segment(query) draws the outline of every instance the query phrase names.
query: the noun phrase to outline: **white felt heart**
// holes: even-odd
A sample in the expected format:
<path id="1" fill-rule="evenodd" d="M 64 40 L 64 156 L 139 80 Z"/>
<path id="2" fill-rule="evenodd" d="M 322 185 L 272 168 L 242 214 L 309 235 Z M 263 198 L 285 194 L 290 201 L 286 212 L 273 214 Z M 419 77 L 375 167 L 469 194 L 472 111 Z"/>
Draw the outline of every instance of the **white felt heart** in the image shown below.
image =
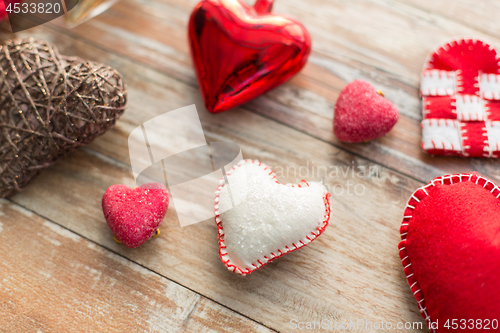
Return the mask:
<path id="1" fill-rule="evenodd" d="M 321 234 L 329 223 L 330 215 L 330 194 L 321 183 L 304 181 L 295 185 L 278 183 L 276 176 L 271 168 L 255 160 L 244 160 L 235 165 L 227 174 L 227 185 L 223 178 L 215 194 L 215 220 L 218 226 L 219 238 L 219 252 L 222 261 L 229 270 L 242 275 L 246 275 L 285 254 L 308 244 Z"/>

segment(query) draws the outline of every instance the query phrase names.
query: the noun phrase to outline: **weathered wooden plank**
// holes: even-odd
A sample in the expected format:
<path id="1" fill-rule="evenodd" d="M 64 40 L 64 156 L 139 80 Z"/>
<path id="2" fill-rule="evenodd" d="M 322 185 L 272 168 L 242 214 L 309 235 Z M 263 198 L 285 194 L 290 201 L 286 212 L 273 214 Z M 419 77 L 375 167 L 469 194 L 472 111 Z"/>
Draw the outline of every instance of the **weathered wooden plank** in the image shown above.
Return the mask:
<path id="1" fill-rule="evenodd" d="M 24 194 L 16 196 L 14 200 L 90 239 L 190 288 L 275 329 L 290 331 L 290 320 L 309 321 L 332 319 L 336 321 L 351 320 L 420 321 L 415 305 L 404 280 L 396 250 L 399 224 L 405 200 L 420 183 L 383 168 L 376 173 L 362 177 L 352 176 L 347 168 L 353 165 L 377 166 L 344 151 L 351 151 L 422 180 L 446 172 L 476 169 L 498 178 L 495 161 L 440 158 L 431 158 L 420 151 L 419 104 L 417 94 L 418 74 L 425 55 L 440 42 L 456 34 L 476 34 L 475 30 L 447 19 L 418 10 L 404 4 L 386 1 L 320 2 L 314 1 L 305 8 L 300 1 L 278 2 L 275 10 L 303 18 L 312 34 L 316 45 L 309 64 L 292 82 L 241 108 L 217 116 L 203 112 L 192 71 L 182 28 L 193 2 L 124 2 L 76 30 L 57 33 L 46 27 L 37 28 L 34 33 L 55 42 L 63 52 L 107 63 L 117 68 L 124 74 L 130 89 L 130 108 L 115 129 L 96 141 L 89 149 L 75 153 L 41 175 Z M 187 228 L 178 227 L 173 206 L 169 211 L 161 237 L 136 250 L 126 249 L 114 243 L 102 217 L 99 202 L 106 187 L 115 183 L 133 184 L 129 170 L 126 137 L 134 127 L 158 114 L 193 103 L 197 104 L 208 140 L 231 140 L 241 146 L 246 157 L 258 158 L 275 167 L 314 165 L 340 168 L 349 175 L 325 177 L 326 184 L 334 189 L 347 189 L 349 183 L 364 186 L 365 192 L 361 195 L 334 194 L 334 222 L 316 242 L 243 279 L 234 276 L 225 270 L 217 255 L 216 231 L 212 220 Z M 336 141 L 331 132 L 331 111 L 337 95 L 345 81 L 362 77 L 378 83 L 389 97 L 396 100 L 404 116 L 390 135 L 371 144 L 343 145 Z M 284 179 L 292 182 L 302 178 L 295 168 Z M 309 175 L 320 180 L 309 168 Z M 315 20 L 314 11 L 322 12 Z M 329 142 L 345 149 L 334 148 Z M 308 134 L 299 133 L 290 126 Z"/>
<path id="2" fill-rule="evenodd" d="M 282 181 L 296 181 L 304 177 L 310 180 L 324 180 L 334 193 L 332 226 L 315 242 L 306 248 L 289 255 L 246 278 L 240 278 L 227 271 L 218 258 L 216 227 L 212 220 L 181 229 L 176 219 L 174 207 L 169 210 L 161 236 L 136 250 L 127 249 L 115 243 L 102 215 L 100 204 L 101 197 L 107 187 L 116 183 L 134 184 L 128 165 L 126 137 L 135 126 L 161 113 L 200 100 L 196 89 L 152 70 L 98 51 L 80 42 L 68 41 L 62 36 L 50 35 L 66 47 L 70 47 L 80 54 L 91 54 L 121 69 L 128 83 L 130 102 L 129 109 L 114 129 L 100 138 L 88 149 L 74 153 L 40 175 L 24 193 L 13 197 L 14 201 L 128 258 L 274 329 L 288 331 L 291 321 L 348 320 L 420 321 L 420 317 L 404 278 L 396 246 L 399 239 L 398 230 L 406 198 L 420 183 L 356 157 L 329 144 L 246 110 L 240 109 L 217 115 L 199 112 L 208 141 L 230 141 L 239 144 L 246 158 L 257 158 L 281 171 Z M 321 175 L 311 169 L 312 164 L 328 168 L 328 175 Z M 364 174 L 357 166 L 379 170 Z M 120 162 L 115 162 L 92 151 L 102 152 Z M 359 185 L 357 196 L 353 191 L 355 185 Z"/>
<path id="3" fill-rule="evenodd" d="M 116 183 L 134 184 L 127 167 L 111 164 L 104 158 L 86 149 L 74 153 L 41 174 L 24 193 L 14 196 L 13 200 L 118 253 L 144 266 L 277 330 L 289 332 L 292 319 L 303 322 L 327 319 L 341 322 L 362 319 L 373 322 L 383 320 L 387 322 L 420 322 L 418 311 L 404 278 L 396 246 L 398 242 L 398 228 L 405 203 L 403 199 L 419 184 L 382 168 L 363 178 L 348 176 L 329 177 L 325 183 L 334 188 L 332 224 L 319 239 L 308 247 L 290 254 L 245 278 L 241 278 L 226 270 L 218 256 L 216 226 L 211 220 L 180 229 L 175 213 L 175 207 L 170 208 L 163 226 L 161 236 L 134 250 L 115 243 L 102 215 L 100 199 L 107 186 Z M 292 151 L 283 159 L 281 148 L 263 143 L 249 157 L 267 155 L 266 161 L 275 167 L 295 165 L 298 169 L 300 160 Z M 344 163 L 350 159 L 341 152 L 334 152 L 332 158 L 315 161 L 316 165 L 340 166 L 344 172 L 351 173 L 350 165 Z M 355 165 L 371 166 L 360 160 L 354 160 Z M 289 171 L 288 180 L 295 180 L 295 172 Z M 283 140 L 291 137 L 285 131 Z M 361 195 L 354 194 L 354 185 Z M 352 191 L 348 195 L 348 180 Z"/>
<path id="4" fill-rule="evenodd" d="M 194 332 L 209 331 L 214 332 L 241 331 L 271 332 L 270 330 L 206 298 L 97 245 L 58 225 L 37 216 L 31 212 L 2 198 L 0 207 L 0 332 Z"/>
<path id="5" fill-rule="evenodd" d="M 460 23 L 482 32 L 483 34 L 499 38 L 500 36 L 500 26 L 497 14 L 500 9 L 500 3 L 493 1 L 481 1 L 475 2 L 467 0 L 457 0 L 452 3 L 445 1 L 435 1 L 425 0 L 421 1 L 415 0 L 396 0 L 415 7 L 421 9 L 426 12 L 441 16 Z M 474 37 L 472 36 L 464 36 L 467 37 Z"/>
<path id="6" fill-rule="evenodd" d="M 226 270 L 218 258 L 216 229 L 213 220 L 189 227 L 179 228 L 173 207 L 169 210 L 161 237 L 133 251 L 115 243 L 102 215 L 100 200 L 106 188 L 115 183 L 134 185 L 128 165 L 127 135 L 133 128 L 158 114 L 193 103 L 201 105 L 198 92 L 195 88 L 156 71 L 67 37 L 40 28 L 38 35 L 54 42 L 65 52 L 104 62 L 120 69 L 128 83 L 130 107 L 114 129 L 95 141 L 90 148 L 74 153 L 40 175 L 25 192 L 14 197 L 14 201 L 132 260 L 274 329 L 290 331 L 290 320 L 305 322 L 329 319 L 341 322 L 352 320 L 422 322 L 405 281 L 397 251 L 398 231 L 405 200 L 420 183 L 368 162 L 312 137 L 242 108 L 216 115 L 199 112 L 208 141 L 233 141 L 240 145 L 245 157 L 259 159 L 276 168 L 297 167 L 282 173 L 281 181 L 314 180 L 324 180 L 334 193 L 332 226 L 316 241 L 306 248 L 295 252 L 243 279 Z M 328 175 L 319 175 L 312 170 L 312 164 L 328 168 Z M 378 172 L 360 174 L 357 166 L 378 168 Z M 309 171 L 301 174 L 299 167 L 309 164 Z M 361 195 L 352 194 L 356 184 Z"/>
<path id="7" fill-rule="evenodd" d="M 244 106 L 244 108 L 262 114 L 361 156 L 424 181 L 443 174 L 476 170 L 500 180 L 495 161 L 428 156 L 420 149 L 420 101 L 418 97 L 418 80 L 420 71 L 427 54 L 439 44 L 454 37 L 466 35 L 484 37 L 500 46 L 500 40 L 470 26 L 451 16 L 447 17 L 417 8 L 415 3 L 408 4 L 389 0 L 356 0 L 347 2 L 339 0 L 329 1 L 317 0 L 307 1 L 276 1 L 275 11 L 300 18 L 311 34 L 313 41 L 313 51 L 309 62 L 301 74 L 290 82 Z M 107 12 L 79 27 L 65 33 L 81 38 L 100 47 L 144 63 L 194 86 L 196 82 L 189 57 L 185 30 L 190 11 L 197 1 L 181 1 L 177 0 L 140 2 L 128 0 L 119 3 Z M 334 103 L 340 90 L 347 82 L 359 78 L 370 81 L 383 90 L 388 98 L 395 102 L 402 114 L 401 120 L 389 135 L 368 144 L 344 144 L 335 138 L 331 129 Z M 461 0 L 461 6 L 474 5 L 473 1 Z"/>

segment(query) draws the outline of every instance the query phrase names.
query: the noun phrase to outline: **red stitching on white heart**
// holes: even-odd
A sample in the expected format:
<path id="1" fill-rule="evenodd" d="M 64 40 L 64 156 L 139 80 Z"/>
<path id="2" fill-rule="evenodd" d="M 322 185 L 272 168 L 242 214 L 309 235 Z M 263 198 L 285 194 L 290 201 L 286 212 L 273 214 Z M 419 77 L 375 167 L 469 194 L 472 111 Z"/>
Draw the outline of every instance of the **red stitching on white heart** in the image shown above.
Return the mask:
<path id="1" fill-rule="evenodd" d="M 319 227 L 316 228 L 317 234 L 312 231 L 312 237 L 306 236 L 308 242 L 298 241 L 302 244 L 298 246 L 294 243 L 293 244 L 294 248 L 290 248 L 286 245 L 286 251 L 277 250 L 280 254 L 276 255 L 271 251 L 272 258 L 268 258 L 264 256 L 265 261 L 263 264 L 259 259 L 258 261 L 259 265 L 252 264 L 256 268 L 244 270 L 231 263 L 230 258 L 225 259 L 228 254 L 227 252 L 223 253 L 221 250 L 226 248 L 224 241 L 224 237 L 225 235 L 223 230 L 222 221 L 218 212 L 217 200 L 218 200 L 221 191 L 225 184 L 224 178 L 222 178 L 215 194 L 215 204 L 214 206 L 215 220 L 218 229 L 219 249 L 219 256 L 226 267 L 236 273 L 244 276 L 266 265 L 270 262 L 288 253 L 296 250 L 311 243 L 315 239 L 323 232 L 328 225 L 330 218 L 331 212 L 330 197 L 330 193 L 327 193 L 323 198 L 325 205 L 325 212 L 324 219 Z M 269 167 L 258 161 L 258 166 L 263 168 L 263 170 L 269 169 L 271 171 L 268 175 L 278 184 L 277 177 L 273 170 Z M 232 167 L 233 170 L 243 165 L 244 162 L 250 162 L 256 164 L 257 160 L 245 160 Z M 300 181 L 309 187 L 309 184 L 304 180 Z"/>
<path id="2" fill-rule="evenodd" d="M 406 250 L 405 243 L 413 214 L 409 215 L 408 210 L 414 210 L 416 207 L 429 193 L 426 189 L 430 187 L 435 187 L 435 182 L 439 182 L 444 185 L 444 184 L 449 185 L 465 181 L 469 181 L 481 186 L 486 189 L 498 198 L 500 197 L 500 188 L 491 181 L 483 177 L 476 174 L 454 174 L 435 178 L 431 182 L 415 191 L 407 202 L 403 219 L 400 230 L 401 240 L 399 247 L 400 258 L 403 265 L 408 284 L 418 304 L 420 312 L 423 314 L 422 316 L 426 321 L 429 327 L 431 328 L 432 320 L 428 314 L 425 305 L 425 298 L 422 291 L 419 287 L 418 282 L 414 276 L 413 270 L 411 267 L 411 262 L 408 254 Z M 436 329 L 431 329 L 431 332 L 436 333 Z M 487 187 L 491 185 L 491 190 Z M 472 180 L 474 176 L 476 179 Z M 499 193 L 494 193 L 496 191 Z"/>

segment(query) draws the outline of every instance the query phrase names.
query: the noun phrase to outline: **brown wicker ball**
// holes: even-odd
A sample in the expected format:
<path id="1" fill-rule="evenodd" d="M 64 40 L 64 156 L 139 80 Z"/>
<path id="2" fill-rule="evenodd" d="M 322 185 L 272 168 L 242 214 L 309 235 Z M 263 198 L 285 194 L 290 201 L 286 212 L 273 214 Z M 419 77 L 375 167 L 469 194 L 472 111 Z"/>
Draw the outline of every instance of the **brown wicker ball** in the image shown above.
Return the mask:
<path id="1" fill-rule="evenodd" d="M 5 45 L 0 48 L 0 197 L 7 197 L 25 188 L 30 181 L 44 168 L 49 166 L 74 149 L 89 144 L 92 140 L 112 127 L 125 110 L 127 99 L 126 88 L 121 76 L 116 70 L 104 65 L 87 61 L 74 57 L 61 56 L 56 47 L 45 41 L 30 39 L 8 41 Z"/>

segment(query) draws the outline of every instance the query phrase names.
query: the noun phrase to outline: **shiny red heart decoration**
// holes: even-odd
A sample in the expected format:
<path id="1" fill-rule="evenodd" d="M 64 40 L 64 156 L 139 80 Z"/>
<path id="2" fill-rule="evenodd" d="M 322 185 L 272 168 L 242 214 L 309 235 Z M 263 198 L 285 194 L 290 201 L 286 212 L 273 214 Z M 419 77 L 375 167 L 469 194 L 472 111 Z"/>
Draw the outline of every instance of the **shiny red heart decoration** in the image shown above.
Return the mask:
<path id="1" fill-rule="evenodd" d="M 257 0 L 254 6 L 250 7 L 240 0 L 201 0 L 193 10 L 189 23 L 189 36 L 191 53 L 204 103 L 209 112 L 221 112 L 242 104 L 278 86 L 291 78 L 305 65 L 311 48 L 311 41 L 307 30 L 297 21 L 287 17 L 270 14 L 273 0 Z"/>
<path id="2" fill-rule="evenodd" d="M 102 206 L 104 215 L 107 222 L 114 235 L 116 240 L 131 248 L 135 248 L 141 245 L 149 239 L 155 234 L 165 215 L 169 204 L 169 195 L 164 185 L 157 183 L 149 183 L 136 188 L 132 189 L 124 185 L 114 185 L 108 188 L 102 198 Z"/>
<path id="3" fill-rule="evenodd" d="M 402 240 L 398 246 L 406 277 L 422 315 L 426 320 L 432 332 L 481 331 L 485 330 L 496 331 L 500 328 L 500 233 L 500 189 L 491 181 L 474 173 L 450 175 L 439 177 L 413 193 L 406 207 L 400 232 Z"/>

